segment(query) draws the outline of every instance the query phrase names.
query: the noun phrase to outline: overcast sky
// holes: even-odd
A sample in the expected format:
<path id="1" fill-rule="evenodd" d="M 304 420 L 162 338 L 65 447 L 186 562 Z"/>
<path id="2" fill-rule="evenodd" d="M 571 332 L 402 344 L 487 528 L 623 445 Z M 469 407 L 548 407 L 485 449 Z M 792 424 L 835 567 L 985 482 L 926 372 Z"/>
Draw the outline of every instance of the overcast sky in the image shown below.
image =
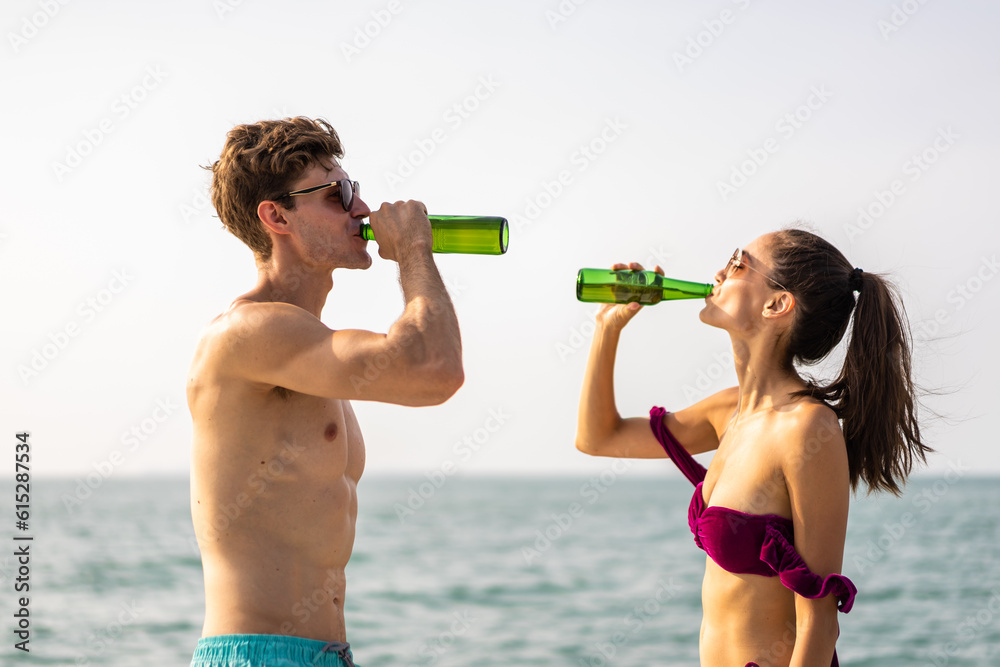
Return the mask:
<path id="1" fill-rule="evenodd" d="M 749 0 L 704 2 L 436 1 L 287 2 L 196 0 L 152 4 L 118 1 L 9 0 L 4 3 L 0 68 L 5 159 L 0 164 L 6 213 L 0 220 L 0 255 L 9 287 L 0 384 L 3 429 L 32 432 L 34 473 L 82 476 L 113 461 L 115 476 L 186 472 L 189 467 L 191 423 L 184 396 L 186 373 L 202 327 L 256 280 L 252 252 L 222 228 L 206 197 L 209 174 L 200 168 L 218 157 L 227 131 L 235 124 L 298 114 L 328 119 L 347 147 L 345 166 L 373 209 L 385 200 L 421 199 L 432 213 L 502 215 L 511 220 L 510 249 L 504 257 L 439 256 L 462 325 L 467 383 L 445 406 L 422 409 L 355 403 L 368 446 L 368 473 L 431 473 L 449 464 L 464 473 L 582 474 L 608 466 L 575 451 L 572 438 L 594 307 L 574 300 L 576 269 L 632 260 L 663 265 L 668 276 L 709 282 L 735 247 L 798 220 L 831 241 L 858 267 L 891 274 L 902 292 L 914 330 L 917 381 L 940 394 L 924 401 L 944 418 L 925 423 L 933 473 L 958 465 L 982 473 L 1000 472 L 995 432 L 1000 237 L 996 180 L 1000 112 L 998 6 L 985 0 L 955 3 L 877 0 L 818 3 Z M 735 381 L 728 335 L 698 322 L 698 301 L 647 307 L 624 333 L 616 379 L 619 409 L 626 416 L 645 415 L 654 403 L 677 410 Z M 338 272 L 322 318 L 330 327 L 386 330 L 403 309 L 394 265 L 376 257 L 369 271 Z M 661 462 L 637 466 L 643 472 L 663 471 Z"/>

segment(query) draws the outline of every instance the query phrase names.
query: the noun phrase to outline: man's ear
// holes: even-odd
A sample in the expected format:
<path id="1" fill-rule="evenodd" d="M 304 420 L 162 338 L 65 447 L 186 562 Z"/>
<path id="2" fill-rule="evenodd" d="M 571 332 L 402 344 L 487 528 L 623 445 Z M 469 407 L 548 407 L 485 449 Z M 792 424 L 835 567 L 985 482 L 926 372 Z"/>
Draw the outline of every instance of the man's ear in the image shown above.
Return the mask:
<path id="1" fill-rule="evenodd" d="M 792 315 L 795 305 L 795 297 L 789 292 L 783 291 L 770 299 L 765 303 L 762 315 L 766 318 L 779 318 Z"/>
<path id="2" fill-rule="evenodd" d="M 264 200 L 259 203 L 257 213 L 259 218 L 267 229 L 277 234 L 289 234 L 288 223 L 284 216 L 285 210 L 277 205 L 274 201 L 268 200 Z"/>

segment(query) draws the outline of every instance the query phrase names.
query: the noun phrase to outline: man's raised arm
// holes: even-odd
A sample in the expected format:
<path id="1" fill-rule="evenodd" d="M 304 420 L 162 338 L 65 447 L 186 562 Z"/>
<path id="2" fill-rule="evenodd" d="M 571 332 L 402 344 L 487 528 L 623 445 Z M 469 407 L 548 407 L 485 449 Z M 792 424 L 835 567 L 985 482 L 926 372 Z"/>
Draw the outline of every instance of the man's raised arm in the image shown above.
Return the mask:
<path id="1" fill-rule="evenodd" d="M 238 305 L 217 322 L 210 333 L 218 355 L 218 372 L 259 383 L 263 389 L 278 386 L 297 392 L 330 398 L 379 401 L 412 406 L 440 404 L 453 395 L 464 382 L 460 333 L 454 309 L 431 255 L 431 229 L 422 203 L 411 201 L 383 206 L 371 216 L 371 225 L 379 240 L 379 255 L 398 263 L 405 305 L 404 312 L 385 335 L 361 330 L 331 330 L 309 312 L 290 304 L 269 302 Z"/>

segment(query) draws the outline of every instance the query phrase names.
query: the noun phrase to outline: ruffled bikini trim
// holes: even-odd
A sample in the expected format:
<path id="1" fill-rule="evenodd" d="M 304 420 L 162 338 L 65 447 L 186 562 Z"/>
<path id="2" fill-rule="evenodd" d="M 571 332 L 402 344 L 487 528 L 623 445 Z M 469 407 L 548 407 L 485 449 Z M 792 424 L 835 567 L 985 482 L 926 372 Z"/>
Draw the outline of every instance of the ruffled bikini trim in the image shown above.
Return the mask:
<path id="1" fill-rule="evenodd" d="M 761 548 L 760 559 L 775 571 L 783 585 L 799 595 L 811 599 L 818 599 L 833 593 L 838 600 L 838 608 L 840 612 L 847 613 L 851 610 L 858 589 L 851 580 L 841 574 L 830 574 L 824 579 L 812 572 L 793 546 L 780 531 L 772 526 L 767 526 L 765 530 L 765 538 Z"/>

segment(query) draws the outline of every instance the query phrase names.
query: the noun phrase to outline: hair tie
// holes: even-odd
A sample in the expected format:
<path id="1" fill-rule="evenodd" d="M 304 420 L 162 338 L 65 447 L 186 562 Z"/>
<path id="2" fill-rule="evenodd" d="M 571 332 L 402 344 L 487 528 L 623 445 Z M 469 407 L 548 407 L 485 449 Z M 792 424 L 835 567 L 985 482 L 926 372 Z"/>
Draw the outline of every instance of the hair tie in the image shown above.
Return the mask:
<path id="1" fill-rule="evenodd" d="M 862 287 L 862 276 L 864 272 L 861 268 L 854 268 L 850 276 L 848 285 L 850 290 L 853 292 L 860 292 Z"/>

